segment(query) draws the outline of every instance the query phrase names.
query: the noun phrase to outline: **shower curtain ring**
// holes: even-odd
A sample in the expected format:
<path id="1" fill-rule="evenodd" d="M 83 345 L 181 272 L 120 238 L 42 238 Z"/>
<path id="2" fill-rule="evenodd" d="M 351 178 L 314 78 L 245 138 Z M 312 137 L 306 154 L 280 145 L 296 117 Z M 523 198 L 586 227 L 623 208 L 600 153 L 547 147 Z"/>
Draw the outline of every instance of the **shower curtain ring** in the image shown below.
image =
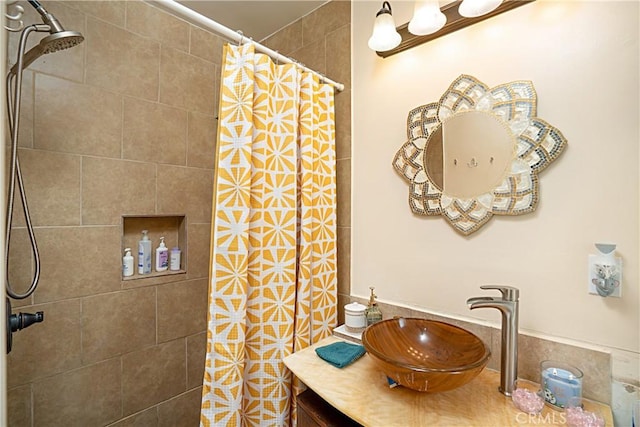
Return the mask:
<path id="1" fill-rule="evenodd" d="M 243 42 L 244 36 L 242 31 L 241 30 L 237 30 L 237 32 L 240 37 L 238 41 L 238 47 L 241 47 Z"/>

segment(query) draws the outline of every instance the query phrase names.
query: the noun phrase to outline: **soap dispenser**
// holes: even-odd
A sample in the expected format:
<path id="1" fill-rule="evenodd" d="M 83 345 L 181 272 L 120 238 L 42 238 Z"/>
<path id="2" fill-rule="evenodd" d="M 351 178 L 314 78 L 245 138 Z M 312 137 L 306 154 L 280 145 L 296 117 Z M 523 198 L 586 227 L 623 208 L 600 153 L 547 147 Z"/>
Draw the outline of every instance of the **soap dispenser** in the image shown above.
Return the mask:
<path id="1" fill-rule="evenodd" d="M 156 250 L 155 265 L 155 270 L 158 272 L 167 271 L 169 263 L 168 262 L 168 249 L 164 242 L 164 237 L 160 237 L 160 244 Z"/>
<path id="2" fill-rule="evenodd" d="M 378 306 L 376 300 L 376 296 L 374 293 L 374 287 L 370 287 L 371 292 L 368 306 L 365 313 L 366 313 L 367 326 L 371 325 L 382 320 L 382 315 L 381 311 Z"/>

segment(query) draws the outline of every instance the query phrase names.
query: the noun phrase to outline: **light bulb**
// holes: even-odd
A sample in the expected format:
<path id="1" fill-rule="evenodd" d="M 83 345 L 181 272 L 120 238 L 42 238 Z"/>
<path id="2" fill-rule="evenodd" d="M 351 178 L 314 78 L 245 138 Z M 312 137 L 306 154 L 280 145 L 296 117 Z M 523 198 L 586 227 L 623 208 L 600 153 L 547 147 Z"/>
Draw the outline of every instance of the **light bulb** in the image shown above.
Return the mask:
<path id="1" fill-rule="evenodd" d="M 446 24 L 446 16 L 440 11 L 438 0 L 417 0 L 415 3 L 413 16 L 408 26 L 409 32 L 415 35 L 426 35 L 434 33 L 441 29 Z"/>
<path id="2" fill-rule="evenodd" d="M 368 45 L 372 50 L 380 52 L 390 50 L 398 46 L 401 41 L 401 36 L 396 30 L 395 23 L 391 13 L 391 7 L 389 3 L 385 1 L 381 10 L 377 13 L 372 34 L 368 41 Z"/>
<path id="3" fill-rule="evenodd" d="M 460 5 L 458 10 L 461 16 L 469 18 L 481 16 L 490 12 L 497 8 L 502 2 L 502 0 L 464 0 Z"/>

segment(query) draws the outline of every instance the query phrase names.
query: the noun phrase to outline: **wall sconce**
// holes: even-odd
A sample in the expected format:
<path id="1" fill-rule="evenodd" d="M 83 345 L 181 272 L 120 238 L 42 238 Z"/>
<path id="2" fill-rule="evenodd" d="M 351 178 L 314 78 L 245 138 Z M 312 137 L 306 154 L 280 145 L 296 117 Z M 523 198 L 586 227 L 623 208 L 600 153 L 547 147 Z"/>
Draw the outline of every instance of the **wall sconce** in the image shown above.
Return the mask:
<path id="1" fill-rule="evenodd" d="M 460 5 L 458 10 L 461 16 L 469 18 L 481 16 L 486 14 L 496 9 L 502 2 L 502 0 L 463 0 Z"/>
<path id="2" fill-rule="evenodd" d="M 388 1 L 384 1 L 381 9 L 377 13 L 372 34 L 368 41 L 369 48 L 378 52 L 382 52 L 390 50 L 398 46 L 402 40 L 396 29 L 394 20 L 392 15 L 390 3 Z"/>
<path id="3" fill-rule="evenodd" d="M 445 24 L 447 20 L 446 16 L 441 12 L 438 0 L 415 0 L 414 13 L 412 18 L 408 25 L 408 31 L 414 35 L 426 35 L 434 33 L 442 28 Z"/>
<path id="4" fill-rule="evenodd" d="M 395 29 L 396 38 L 397 44 L 391 47 L 389 42 L 384 50 L 378 48 L 376 44 L 372 45 L 372 40 L 376 34 L 376 30 L 381 14 L 388 15 L 387 21 L 393 22 L 391 15 L 391 8 L 387 0 L 383 4 L 383 8 L 378 12 L 374 29 L 374 34 L 369 41 L 369 47 L 376 52 L 379 56 L 384 58 L 414 47 L 437 38 L 500 14 L 523 5 L 533 2 L 534 0 L 456 0 L 439 8 L 440 14 L 444 16 L 443 26 L 430 33 L 419 33 L 422 25 L 416 24 L 422 19 L 416 16 L 428 13 L 422 10 L 423 3 L 426 10 L 432 10 L 431 14 L 435 15 L 433 7 L 426 9 L 426 3 L 438 3 L 437 1 L 431 2 L 420 0 L 415 3 L 414 18 L 408 23 L 400 26 Z M 417 23 L 412 24 L 415 18 Z M 386 4 L 388 8 L 384 9 Z M 484 14 L 476 15 L 483 12 Z"/>

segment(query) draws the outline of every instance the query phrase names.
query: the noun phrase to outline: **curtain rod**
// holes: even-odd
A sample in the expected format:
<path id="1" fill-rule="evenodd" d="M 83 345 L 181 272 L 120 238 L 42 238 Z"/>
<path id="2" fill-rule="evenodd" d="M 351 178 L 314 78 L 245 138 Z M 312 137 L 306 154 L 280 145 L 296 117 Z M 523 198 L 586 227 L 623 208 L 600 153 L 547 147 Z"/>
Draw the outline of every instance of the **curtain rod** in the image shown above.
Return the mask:
<path id="1" fill-rule="evenodd" d="M 315 74 L 324 82 L 333 86 L 339 91 L 344 91 L 344 85 L 330 79 L 318 72 L 307 67 L 302 64 L 271 49 L 245 36 L 240 32 L 235 31 L 213 20 L 206 17 L 183 5 L 173 0 L 143 0 L 186 20 L 191 23 L 196 24 L 206 29 L 211 30 L 220 35 L 236 43 L 252 43 L 257 51 L 261 52 L 266 54 L 278 62 L 294 64 L 305 71 Z"/>

